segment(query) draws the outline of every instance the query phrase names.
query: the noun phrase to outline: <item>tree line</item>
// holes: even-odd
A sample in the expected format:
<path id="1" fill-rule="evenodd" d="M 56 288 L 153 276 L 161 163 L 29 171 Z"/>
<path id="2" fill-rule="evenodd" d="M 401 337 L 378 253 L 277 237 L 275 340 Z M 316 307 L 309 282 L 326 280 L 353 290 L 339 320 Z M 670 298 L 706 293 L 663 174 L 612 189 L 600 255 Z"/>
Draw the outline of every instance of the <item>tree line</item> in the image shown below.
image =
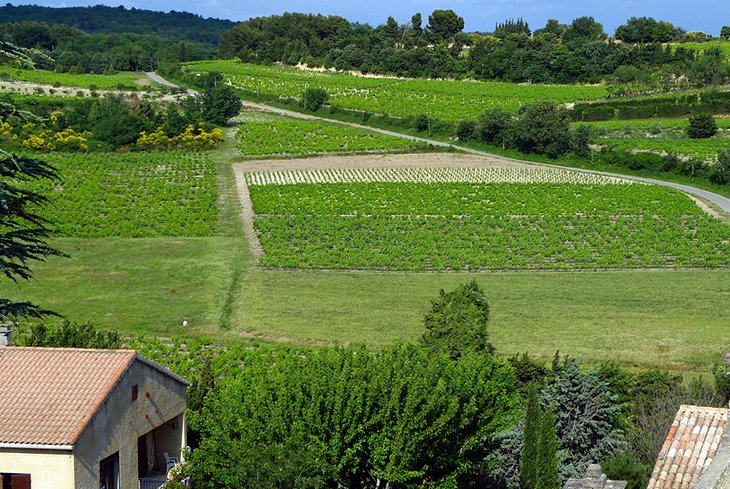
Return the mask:
<path id="1" fill-rule="evenodd" d="M 720 50 L 708 49 L 699 54 L 693 50 L 661 44 L 669 42 L 706 40 L 710 37 L 703 33 L 688 33 L 671 23 L 644 17 L 630 19 L 609 38 L 601 24 L 591 17 L 579 17 L 566 25 L 552 19 L 534 32 L 522 18 L 498 23 L 491 33 L 464 33 L 464 20 L 452 10 L 436 10 L 425 19 L 419 12 L 406 23 L 400 24 L 392 17 L 377 27 L 349 21 L 341 17 L 293 13 L 255 18 L 238 24 L 223 35 L 218 54 L 223 58 L 239 58 L 242 62 L 298 64 L 374 73 L 385 73 L 411 77 L 460 78 L 467 77 L 515 82 L 561 83 L 613 81 L 619 84 L 664 85 L 686 80 L 692 84 L 702 86 L 725 83 L 730 78 L 730 66 Z"/>

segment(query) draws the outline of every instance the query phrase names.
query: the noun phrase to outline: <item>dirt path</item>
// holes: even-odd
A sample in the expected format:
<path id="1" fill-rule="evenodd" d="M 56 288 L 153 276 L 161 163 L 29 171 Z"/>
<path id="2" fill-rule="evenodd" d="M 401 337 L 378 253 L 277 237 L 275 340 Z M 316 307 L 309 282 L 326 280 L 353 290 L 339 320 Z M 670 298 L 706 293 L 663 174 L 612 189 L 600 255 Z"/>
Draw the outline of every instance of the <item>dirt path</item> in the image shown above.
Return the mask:
<path id="1" fill-rule="evenodd" d="M 253 207 L 245 177 L 245 172 L 240 165 L 234 165 L 234 171 L 238 196 L 241 208 L 241 214 L 244 230 L 247 236 L 252 256 L 252 263 L 258 264 L 259 259 L 264 253 L 263 248 L 254 229 L 254 214 Z"/>

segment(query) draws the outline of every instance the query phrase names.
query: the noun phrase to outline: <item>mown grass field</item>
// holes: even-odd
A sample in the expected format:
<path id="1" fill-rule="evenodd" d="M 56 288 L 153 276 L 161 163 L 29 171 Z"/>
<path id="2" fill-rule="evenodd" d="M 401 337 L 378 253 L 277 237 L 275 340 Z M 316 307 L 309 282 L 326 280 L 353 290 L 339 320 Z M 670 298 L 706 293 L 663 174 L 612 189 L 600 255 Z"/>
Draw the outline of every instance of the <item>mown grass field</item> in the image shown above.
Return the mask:
<path id="1" fill-rule="evenodd" d="M 558 348 L 562 353 L 576 355 L 588 364 L 609 360 L 634 367 L 658 366 L 699 372 L 706 371 L 719 353 L 730 348 L 727 319 L 730 315 L 730 270 L 639 270 L 604 272 L 487 272 L 449 273 L 293 270 L 264 270 L 254 265 L 241 224 L 232 167 L 235 139 L 230 132 L 227 142 L 208 155 L 215 168 L 216 180 L 202 179 L 216 197 L 217 208 L 213 226 L 202 236 L 191 237 L 186 230 L 173 237 L 159 234 L 143 238 L 123 236 L 58 238 L 53 242 L 71 256 L 33 265 L 35 280 L 17 285 L 0 281 L 0 296 L 33 301 L 76 320 L 90 320 L 104 327 L 159 336 L 203 335 L 223 341 L 252 337 L 285 342 L 325 344 L 362 343 L 375 347 L 399 341 L 413 341 L 422 334 L 422 318 L 441 287 L 447 290 L 475 278 L 487 292 L 492 310 L 490 339 L 502 355 L 528 351 L 547 360 Z M 135 192 L 145 193 L 144 185 Z M 126 170 L 120 169 L 122 181 Z"/>
<path id="2" fill-rule="evenodd" d="M 215 71 L 223 73 L 232 84 L 252 94 L 262 94 L 283 97 L 300 97 L 307 87 L 318 87 L 326 89 L 330 96 L 329 103 L 342 108 L 404 117 L 426 115 L 435 119 L 454 122 L 463 119 L 474 119 L 491 107 L 499 106 L 513 111 L 523 104 L 539 100 L 549 99 L 559 103 L 598 99 L 606 96 L 607 91 L 605 86 L 513 84 L 509 83 L 361 77 L 335 73 L 308 71 L 292 68 L 260 66 L 231 61 L 218 60 L 189 63 L 184 65 L 188 72 L 199 73 Z"/>
<path id="3" fill-rule="evenodd" d="M 121 72 L 111 75 L 58 73 L 51 71 L 36 69 L 22 69 L 0 65 L 0 78 L 7 78 L 15 80 L 47 85 L 57 85 L 67 87 L 94 88 L 107 90 L 122 89 L 150 89 L 156 86 L 143 72 Z"/>
<path id="4" fill-rule="evenodd" d="M 307 156 L 331 153 L 353 153 L 366 152 L 379 153 L 399 151 L 425 149 L 426 145 L 399 138 L 314 120 L 304 120 L 260 113 L 246 113 L 237 118 L 240 124 L 237 130 L 238 148 L 242 155 L 247 157 L 266 156 Z"/>

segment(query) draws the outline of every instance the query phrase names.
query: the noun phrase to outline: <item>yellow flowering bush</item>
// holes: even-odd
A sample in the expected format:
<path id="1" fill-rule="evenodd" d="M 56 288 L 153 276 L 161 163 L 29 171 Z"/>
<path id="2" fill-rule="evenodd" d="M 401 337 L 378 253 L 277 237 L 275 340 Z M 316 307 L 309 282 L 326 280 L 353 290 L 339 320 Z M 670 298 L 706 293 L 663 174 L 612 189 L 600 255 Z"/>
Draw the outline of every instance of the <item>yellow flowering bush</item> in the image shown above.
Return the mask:
<path id="1" fill-rule="evenodd" d="M 141 132 L 137 141 L 137 146 L 143 149 L 171 150 L 174 149 L 211 149 L 224 139 L 223 131 L 219 128 L 215 128 L 210 131 L 206 131 L 202 128 L 196 127 L 191 124 L 180 134 L 172 137 L 168 137 L 161 128 L 149 133 L 145 131 Z"/>

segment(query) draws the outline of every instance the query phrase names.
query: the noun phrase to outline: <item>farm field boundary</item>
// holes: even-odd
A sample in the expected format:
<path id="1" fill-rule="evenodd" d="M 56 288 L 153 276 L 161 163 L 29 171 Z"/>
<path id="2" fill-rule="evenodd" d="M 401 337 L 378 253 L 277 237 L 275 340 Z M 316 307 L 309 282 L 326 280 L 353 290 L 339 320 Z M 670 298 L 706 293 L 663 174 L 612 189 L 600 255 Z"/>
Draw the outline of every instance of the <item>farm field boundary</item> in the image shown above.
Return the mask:
<path id="1" fill-rule="evenodd" d="M 244 101 L 243 106 L 251 108 L 255 108 L 293 117 L 308 119 L 318 119 L 376 132 L 387 135 L 405 138 L 439 147 L 449 147 L 467 153 L 480 156 L 485 156 L 496 159 L 524 164 L 537 164 L 541 166 L 627 179 L 674 188 L 708 201 L 718 207 L 722 212 L 730 214 L 730 199 L 712 192 L 687 185 L 655 179 L 609 172 L 544 163 L 538 163 L 499 155 L 441 141 L 428 139 L 378 128 L 306 114 L 258 103 Z"/>

